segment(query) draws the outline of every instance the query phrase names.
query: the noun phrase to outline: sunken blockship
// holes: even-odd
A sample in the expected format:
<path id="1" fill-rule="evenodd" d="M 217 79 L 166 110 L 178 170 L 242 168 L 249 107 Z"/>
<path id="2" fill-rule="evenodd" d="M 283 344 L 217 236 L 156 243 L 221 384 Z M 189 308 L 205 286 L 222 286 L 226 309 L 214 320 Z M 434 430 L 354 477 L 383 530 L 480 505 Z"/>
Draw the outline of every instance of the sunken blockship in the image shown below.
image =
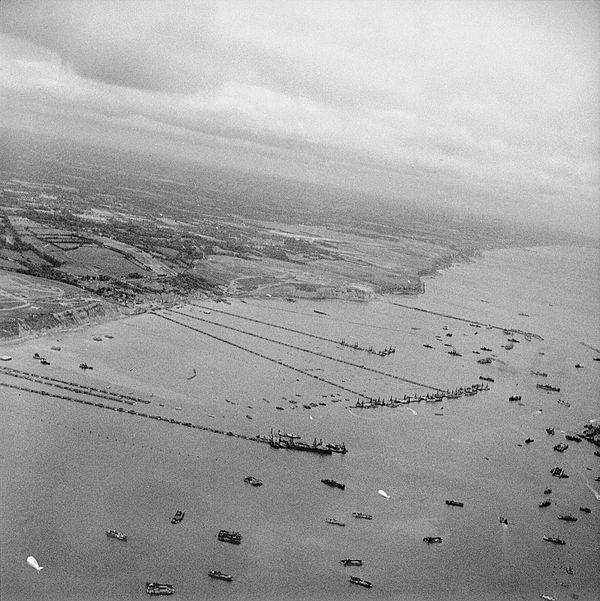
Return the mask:
<path id="1" fill-rule="evenodd" d="M 466 396 L 473 396 L 480 392 L 489 390 L 489 384 L 476 383 L 470 386 L 444 390 L 434 392 L 423 395 L 405 395 L 401 398 L 392 396 L 388 398 L 370 398 L 366 400 L 357 399 L 357 403 L 351 407 L 355 408 L 367 408 L 386 407 L 395 408 L 406 404 L 418 402 L 441 402 L 446 399 L 457 399 Z"/>

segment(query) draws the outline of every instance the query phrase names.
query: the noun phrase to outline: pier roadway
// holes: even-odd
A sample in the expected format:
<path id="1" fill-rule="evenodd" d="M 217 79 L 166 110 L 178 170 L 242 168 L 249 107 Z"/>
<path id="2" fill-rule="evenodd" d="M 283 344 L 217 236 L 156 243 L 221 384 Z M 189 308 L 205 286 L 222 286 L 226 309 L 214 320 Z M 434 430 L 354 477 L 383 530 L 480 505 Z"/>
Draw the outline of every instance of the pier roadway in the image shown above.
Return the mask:
<path id="1" fill-rule="evenodd" d="M 17 390 L 85 405 L 112 411 L 120 412 L 127 415 L 160 421 L 172 425 L 187 427 L 213 433 L 264 444 L 269 444 L 269 439 L 266 437 L 255 437 L 209 427 L 173 419 L 157 415 L 151 415 L 131 409 L 126 411 L 121 407 L 114 407 L 98 402 L 55 393 L 46 390 L 42 390 L 5 382 L 0 382 L 1 387 Z M 80 394 L 90 396 L 85 391 L 81 391 Z M 4 374 L 16 377 L 21 377 L 15 374 Z"/>
<path id="2" fill-rule="evenodd" d="M 340 341 L 321 336 L 307 332 L 256 319 L 229 312 L 203 306 L 192 302 L 190 305 L 209 311 L 236 318 L 283 330 L 290 332 L 300 334 L 315 339 L 344 346 Z M 375 355 L 382 356 L 376 352 L 370 351 L 366 348 L 360 347 L 355 347 L 348 344 L 346 347 L 354 350 L 368 352 Z"/>
<path id="3" fill-rule="evenodd" d="M 43 375 L 23 371 L 8 367 L 0 366 L 0 374 L 12 376 L 51 386 L 72 392 L 80 392 L 89 396 L 93 396 L 107 400 L 133 405 L 135 403 L 143 403 L 148 404 L 150 401 L 133 396 L 117 393 L 107 390 L 58 379 Z"/>
<path id="4" fill-rule="evenodd" d="M 78 390 L 72 390 L 85 398 L 82 398 L 78 398 L 46 390 L 19 385 L 6 382 L 0 382 L 0 387 L 16 390 L 84 405 L 121 413 L 125 415 L 159 421 L 171 425 L 184 427 L 203 431 L 258 443 L 271 445 L 272 437 L 264 436 L 251 436 L 204 426 L 187 421 L 183 421 L 154 414 L 150 414 L 132 409 L 126 410 L 122 407 L 117 407 L 91 400 L 84 397 L 98 397 L 91 389 L 84 387 Z M 1 369 L 0 374 L 5 376 L 32 381 L 43 386 L 65 388 L 50 381 L 54 379 L 39 375 L 17 370 L 11 370 Z M 345 445 L 328 445 L 322 448 L 339 449 L 334 451 L 330 450 L 327 454 L 346 452 Z M 119 402 L 119 399 L 100 397 L 106 400 Z M 293 448 L 283 445 L 275 448 Z M 295 450 L 307 450 L 301 448 Z M 142 401 L 148 403 L 151 401 Z"/>
<path id="5" fill-rule="evenodd" d="M 180 322 L 165 315 L 153 311 L 148 314 L 154 315 L 161 318 L 224 343 L 249 353 L 292 370 L 308 377 L 318 380 L 334 387 L 352 394 L 369 401 L 374 401 L 374 398 L 354 390 L 301 369 L 248 348 L 233 342 L 229 341 L 190 325 Z M 220 325 L 210 321 L 197 318 L 213 325 Z M 186 317 L 192 317 L 187 314 Z"/>
<path id="6" fill-rule="evenodd" d="M 187 314 L 183 312 L 171 309 L 165 309 L 167 311 L 181 315 L 187 318 L 196 320 L 247 335 L 292 349 L 297 350 L 340 363 L 391 378 L 395 379 L 399 381 L 443 393 L 442 389 L 431 385 L 415 381 L 386 372 L 338 358 L 322 353 L 280 341 L 251 332 L 205 319 L 200 317 Z M 338 384 L 332 384 L 338 387 L 363 397 L 364 398 L 369 398 L 357 392 L 347 388 L 343 387 Z M 321 380 L 326 381 L 313 375 L 286 364 L 286 366 Z M 250 350 L 238 345 L 234 345 L 245 350 Z M 198 331 L 207 335 L 211 335 L 199 330 Z M 323 338 L 322 340 L 331 340 Z M 257 354 L 253 351 L 248 351 Z"/>
<path id="7" fill-rule="evenodd" d="M 460 317 L 433 311 L 396 302 L 391 302 L 392 305 L 432 315 L 463 322 L 469 324 L 474 324 L 483 327 L 499 330 L 505 332 L 509 332 L 512 334 L 520 334 L 529 337 L 535 338 L 541 341 L 544 339 L 540 335 L 533 333 L 524 331 L 519 329 L 503 327 L 485 323 Z"/>

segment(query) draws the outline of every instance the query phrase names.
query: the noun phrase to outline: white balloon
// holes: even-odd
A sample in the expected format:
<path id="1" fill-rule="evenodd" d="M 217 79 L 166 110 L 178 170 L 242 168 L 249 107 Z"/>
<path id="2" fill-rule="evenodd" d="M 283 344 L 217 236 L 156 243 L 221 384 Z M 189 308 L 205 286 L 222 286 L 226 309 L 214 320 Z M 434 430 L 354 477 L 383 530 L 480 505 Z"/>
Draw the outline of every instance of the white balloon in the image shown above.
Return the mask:
<path id="1" fill-rule="evenodd" d="M 378 494 L 383 497 L 387 499 L 391 498 L 390 497 L 386 492 L 382 490 L 378 490 Z"/>
<path id="2" fill-rule="evenodd" d="M 35 568 L 38 572 L 44 568 L 38 564 L 37 560 L 32 556 L 28 556 L 30 557 L 27 557 L 27 562 L 31 567 Z"/>

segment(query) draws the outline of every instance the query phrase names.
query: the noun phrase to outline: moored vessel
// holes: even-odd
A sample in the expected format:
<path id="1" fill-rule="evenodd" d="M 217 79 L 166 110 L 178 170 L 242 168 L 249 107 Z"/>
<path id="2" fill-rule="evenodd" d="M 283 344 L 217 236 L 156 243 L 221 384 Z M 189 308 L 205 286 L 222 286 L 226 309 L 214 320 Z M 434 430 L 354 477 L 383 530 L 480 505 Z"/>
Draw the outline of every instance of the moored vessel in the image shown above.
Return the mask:
<path id="1" fill-rule="evenodd" d="M 232 581 L 232 576 L 228 574 L 226 574 L 216 570 L 210 570 L 208 574 L 211 578 L 218 579 L 230 582 Z"/>
<path id="2" fill-rule="evenodd" d="M 372 583 L 370 582 L 355 576 L 351 576 L 348 581 L 354 584 L 362 586 L 366 588 L 370 588 L 372 587 Z"/>
<path id="3" fill-rule="evenodd" d="M 155 582 L 146 582 L 146 590 L 147 594 L 152 595 L 170 595 L 174 594 L 175 589 L 172 585 L 168 584 L 163 584 Z"/>
<path id="4" fill-rule="evenodd" d="M 362 560 L 358 559 L 352 559 L 348 558 L 340 561 L 340 564 L 344 566 L 362 566 Z"/>
<path id="5" fill-rule="evenodd" d="M 327 518 L 326 517 L 325 522 L 332 525 L 342 526 L 346 526 L 344 525 L 346 524 L 334 518 Z"/>
<path id="6" fill-rule="evenodd" d="M 124 534 L 112 529 L 108 530 L 106 530 L 106 535 L 111 538 L 114 538 L 121 541 L 127 541 L 127 536 Z"/>
<path id="7" fill-rule="evenodd" d="M 353 517 L 361 519 L 372 520 L 373 518 L 372 514 L 368 514 L 361 512 L 354 512 L 352 513 Z"/>
<path id="8" fill-rule="evenodd" d="M 321 482 L 331 487 L 335 487 L 344 490 L 345 488 L 345 484 L 343 484 L 331 479 L 322 479 Z"/>
<path id="9" fill-rule="evenodd" d="M 228 542 L 234 544 L 240 544 L 242 538 L 240 532 L 232 531 L 220 530 L 218 534 L 218 540 L 222 542 Z"/>

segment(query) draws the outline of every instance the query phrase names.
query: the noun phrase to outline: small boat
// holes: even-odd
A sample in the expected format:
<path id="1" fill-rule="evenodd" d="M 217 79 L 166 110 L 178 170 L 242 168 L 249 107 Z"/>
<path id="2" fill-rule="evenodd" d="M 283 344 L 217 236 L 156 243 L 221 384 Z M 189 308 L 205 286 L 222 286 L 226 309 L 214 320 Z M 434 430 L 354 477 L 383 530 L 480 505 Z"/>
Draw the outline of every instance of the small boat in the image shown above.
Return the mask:
<path id="1" fill-rule="evenodd" d="M 83 362 L 84 363 L 80 363 L 79 367 L 84 370 L 94 369 L 92 368 L 94 367 L 89 366 L 87 363 Z"/>
<path id="2" fill-rule="evenodd" d="M 591 513 L 591 509 L 587 507 L 580 506 L 579 510 L 585 513 Z"/>
<path id="3" fill-rule="evenodd" d="M 530 444 L 530 443 L 534 442 L 534 439 L 530 438 L 527 438 L 525 441 L 526 444 Z"/>
<path id="4" fill-rule="evenodd" d="M 121 541 L 127 541 L 127 536 L 115 530 L 111 529 L 112 530 L 106 530 L 106 535 L 111 538 L 114 538 Z"/>
<path id="5" fill-rule="evenodd" d="M 315 314 L 323 315 L 327 316 L 328 314 L 322 311 L 317 310 L 313 310 Z"/>
<path id="6" fill-rule="evenodd" d="M 576 364 L 575 367 L 576 368 L 578 369 L 583 368 L 583 365 L 579 364 Z"/>
<path id="7" fill-rule="evenodd" d="M 433 349 L 434 347 L 432 345 L 426 344 L 421 345 L 426 348 L 430 348 Z"/>
<path id="8" fill-rule="evenodd" d="M 263 485 L 263 482 L 260 480 L 251 476 L 247 476 L 244 478 L 244 482 L 251 484 L 253 486 L 258 487 Z"/>
<path id="9" fill-rule="evenodd" d="M 350 566 L 362 566 L 363 564 L 362 560 L 358 559 L 352 559 L 348 558 L 340 561 L 340 564 L 347 567 Z"/>
<path id="10" fill-rule="evenodd" d="M 500 516 L 499 517 L 499 522 L 502 524 L 508 525 L 508 519 L 504 517 Z"/>
<path id="11" fill-rule="evenodd" d="M 554 450 L 558 452 L 564 452 L 568 447 L 569 446 L 565 443 L 559 443 L 553 447 Z"/>
<path id="12" fill-rule="evenodd" d="M 544 508 L 549 506 L 551 505 L 551 501 L 549 500 L 544 500 L 543 502 L 539 504 L 540 509 L 541 508 Z"/>
<path id="13" fill-rule="evenodd" d="M 174 594 L 175 589 L 172 585 L 168 584 L 163 584 L 155 582 L 146 582 L 146 590 L 147 594 L 152 595 L 170 595 Z"/>
<path id="14" fill-rule="evenodd" d="M 492 350 L 491 348 L 485 347 L 480 347 L 481 352 L 482 351 L 486 351 L 491 352 Z"/>
<path id="15" fill-rule="evenodd" d="M 575 435 L 566 434 L 565 437 L 567 440 L 577 442 L 581 442 L 582 439 Z"/>
<path id="16" fill-rule="evenodd" d="M 477 362 L 479 364 L 491 364 L 492 362 L 492 358 L 488 357 L 483 357 L 485 358 L 478 359 Z"/>
<path id="17" fill-rule="evenodd" d="M 93 339 L 94 341 L 98 341 L 101 342 L 102 340 L 102 338 L 100 337 L 94 337 Z"/>
<path id="18" fill-rule="evenodd" d="M 349 582 L 353 583 L 354 584 L 362 586 L 366 588 L 370 588 L 372 587 L 372 583 L 368 581 L 362 579 L 358 577 L 352 576 L 349 578 Z"/>
<path id="19" fill-rule="evenodd" d="M 531 370 L 530 374 L 542 377 L 547 377 L 548 375 L 547 373 L 538 371 Z"/>
<path id="20" fill-rule="evenodd" d="M 555 597 L 545 594 L 541 594 L 540 597 L 542 600 L 547 601 L 556 601 Z"/>
<path id="21" fill-rule="evenodd" d="M 566 514 L 568 515 L 559 515 L 558 518 L 560 520 L 571 522 L 577 521 L 577 518 L 573 516 Z"/>
<path id="22" fill-rule="evenodd" d="M 546 428 L 546 432 L 550 435 L 554 435 L 555 432 L 554 428 Z"/>
<path id="23" fill-rule="evenodd" d="M 521 395 L 511 395 L 513 396 L 509 396 L 509 401 L 519 401 L 522 399 Z"/>
<path id="24" fill-rule="evenodd" d="M 352 514 L 355 518 L 371 520 L 373 519 L 373 516 L 370 514 L 368 514 L 360 512 L 353 512 Z"/>
<path id="25" fill-rule="evenodd" d="M 326 517 L 325 522 L 332 525 L 343 526 L 345 526 L 345 523 L 341 522 L 338 520 L 334 518 L 327 518 Z"/>
<path id="26" fill-rule="evenodd" d="M 479 376 L 479 379 L 485 381 L 494 382 L 495 380 L 493 378 L 485 376 Z"/>
<path id="27" fill-rule="evenodd" d="M 50 362 L 48 361 L 44 358 L 43 357 L 40 361 L 40 364 L 45 365 L 50 365 Z"/>
<path id="28" fill-rule="evenodd" d="M 452 500 L 445 500 L 445 503 L 448 505 L 452 506 L 463 507 L 465 503 L 461 502 Z"/>
<path id="29" fill-rule="evenodd" d="M 442 537 L 436 536 L 431 537 L 427 536 L 429 537 L 424 537 L 423 540 L 424 542 L 432 544 L 435 543 L 442 543 L 443 541 Z"/>
<path id="30" fill-rule="evenodd" d="M 186 513 L 180 510 L 177 510 L 175 514 L 171 519 L 171 523 L 174 524 L 179 524 L 183 519 L 185 514 Z"/>
<path id="31" fill-rule="evenodd" d="M 547 536 L 543 536 L 543 540 L 555 544 L 560 545 L 564 545 L 566 544 L 564 540 L 560 539 L 561 538 Z"/>
<path id="32" fill-rule="evenodd" d="M 321 482 L 331 487 L 335 487 L 339 488 L 343 490 L 345 489 L 345 484 L 343 484 L 331 479 L 322 479 Z"/>
<path id="33" fill-rule="evenodd" d="M 230 582 L 232 581 L 232 576 L 228 574 L 226 574 L 216 570 L 210 570 L 208 574 L 211 578 L 218 579 Z"/>
<path id="34" fill-rule="evenodd" d="M 222 542 L 228 542 L 234 544 L 241 544 L 241 535 L 239 532 L 233 531 L 220 530 L 218 534 L 218 540 Z"/>
<path id="35" fill-rule="evenodd" d="M 552 493 L 552 489 L 548 488 L 544 490 L 544 493 L 545 495 L 550 494 Z"/>

